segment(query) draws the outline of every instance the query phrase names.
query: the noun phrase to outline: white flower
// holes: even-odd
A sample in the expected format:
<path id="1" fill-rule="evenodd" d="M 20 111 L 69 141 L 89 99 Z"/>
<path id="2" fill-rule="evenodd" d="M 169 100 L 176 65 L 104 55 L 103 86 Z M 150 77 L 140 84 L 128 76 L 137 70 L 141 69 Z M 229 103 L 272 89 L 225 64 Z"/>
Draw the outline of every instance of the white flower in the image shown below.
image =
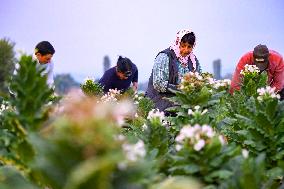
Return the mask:
<path id="1" fill-rule="evenodd" d="M 205 141 L 202 139 L 198 140 L 197 142 L 194 146 L 194 150 L 199 151 L 205 146 Z"/>
<path id="2" fill-rule="evenodd" d="M 160 112 L 159 109 L 152 109 L 148 114 L 147 119 L 151 120 L 157 118 L 161 121 L 165 119 L 165 117 L 164 112 Z"/>
<path id="3" fill-rule="evenodd" d="M 1 113 L 9 108 L 9 106 L 8 105 L 2 104 L 1 103 L 0 110 L 0 114 L 3 114 Z"/>
<path id="4" fill-rule="evenodd" d="M 198 80 L 202 80 L 204 78 L 202 76 L 198 75 L 197 78 Z"/>
<path id="5" fill-rule="evenodd" d="M 164 121 L 163 119 L 162 124 L 164 127 L 169 127 L 171 123 L 169 121 L 165 120 Z"/>
<path id="6" fill-rule="evenodd" d="M 194 72 L 195 77 L 199 80 L 202 80 L 203 78 L 198 72 Z"/>
<path id="7" fill-rule="evenodd" d="M 199 151 L 204 147 L 207 141 L 210 142 L 210 139 L 215 136 L 215 133 L 212 128 L 208 125 L 204 125 L 200 126 L 199 124 L 195 124 L 194 126 L 188 125 L 184 126 L 180 131 L 180 132 L 175 139 L 176 143 L 182 145 L 186 140 L 192 147 L 193 145 L 194 150 Z M 180 147 L 175 147 L 178 148 Z"/>
<path id="8" fill-rule="evenodd" d="M 188 115 L 192 115 L 193 113 L 192 109 L 188 109 Z"/>
<path id="9" fill-rule="evenodd" d="M 217 89 L 221 87 L 225 87 L 230 85 L 231 81 L 232 80 L 226 79 L 222 80 L 215 80 L 213 84 L 213 82 L 210 82 L 208 83 L 213 85 L 213 88 Z"/>
<path id="10" fill-rule="evenodd" d="M 213 130 L 210 126 L 206 125 L 203 125 L 202 127 L 202 131 L 207 137 L 212 138 L 215 134 Z"/>
<path id="11" fill-rule="evenodd" d="M 116 89 L 109 89 L 109 92 L 101 97 L 101 101 L 105 103 L 110 102 L 116 102 L 118 101 L 117 98 L 120 94 L 121 91 Z"/>
<path id="12" fill-rule="evenodd" d="M 193 137 L 195 132 L 195 128 L 190 126 L 185 126 L 181 129 L 180 133 L 186 137 L 188 138 Z"/>
<path id="13" fill-rule="evenodd" d="M 121 134 L 116 136 L 115 135 L 115 140 L 120 141 L 121 141 L 125 140 L 125 136 Z"/>
<path id="14" fill-rule="evenodd" d="M 182 145 L 178 144 L 176 146 L 175 144 L 175 148 L 178 152 L 179 151 L 182 149 Z"/>
<path id="15" fill-rule="evenodd" d="M 141 140 L 140 140 L 135 144 L 123 144 L 122 147 L 125 153 L 126 157 L 129 161 L 135 161 L 139 158 L 144 157 L 146 153 L 146 151 L 144 147 L 144 142 Z"/>
<path id="16" fill-rule="evenodd" d="M 209 111 L 206 109 L 204 109 L 201 114 L 202 115 L 203 115 Z"/>
<path id="17" fill-rule="evenodd" d="M 20 66 L 19 63 L 16 63 L 15 65 L 15 69 L 19 69 Z"/>
<path id="18" fill-rule="evenodd" d="M 215 84 L 215 79 L 214 79 L 210 77 L 209 79 L 208 77 L 208 83 L 211 84 Z"/>
<path id="19" fill-rule="evenodd" d="M 195 110 L 199 110 L 200 108 L 200 106 L 198 105 L 194 107 Z"/>
<path id="20" fill-rule="evenodd" d="M 242 149 L 242 154 L 244 158 L 248 158 L 249 154 L 249 151 L 245 149 Z"/>
<path id="21" fill-rule="evenodd" d="M 175 139 L 176 142 L 183 143 L 181 142 L 185 139 L 185 135 L 181 134 L 179 134 Z"/>
<path id="22" fill-rule="evenodd" d="M 196 124 L 193 126 L 194 130 L 201 130 L 201 126 L 198 124 Z"/>
<path id="23" fill-rule="evenodd" d="M 265 97 L 268 98 L 275 98 L 280 99 L 280 95 L 278 94 L 276 94 L 276 88 L 274 87 L 266 86 L 265 88 L 261 88 L 257 89 L 258 95 L 260 95 L 256 98 L 260 101 L 262 101 Z"/>
<path id="24" fill-rule="evenodd" d="M 243 70 L 241 70 L 240 74 L 243 75 L 245 75 L 251 73 L 259 73 L 260 72 L 259 68 L 255 65 L 252 65 L 246 64 Z"/>
<path id="25" fill-rule="evenodd" d="M 117 116 L 116 119 L 116 121 L 119 126 L 123 126 L 125 122 L 124 117 L 125 116 Z"/>
<path id="26" fill-rule="evenodd" d="M 118 169 L 121 170 L 126 170 L 127 168 L 127 163 L 125 162 L 119 162 L 118 165 Z"/>
<path id="27" fill-rule="evenodd" d="M 109 106 L 112 110 L 112 115 L 113 117 L 116 121 L 119 126 L 122 126 L 125 122 L 125 118 L 130 117 L 136 116 L 135 115 L 136 109 L 130 101 L 120 101 L 120 103 L 110 103 L 108 104 Z M 105 104 L 107 103 L 102 103 Z M 103 111 L 102 109 L 101 111 Z"/>
<path id="28" fill-rule="evenodd" d="M 228 84 L 226 85 L 230 85 L 231 84 L 231 80 L 229 79 L 224 79 L 223 82 L 226 83 Z"/>
<path id="29" fill-rule="evenodd" d="M 145 124 L 143 124 L 142 127 L 142 131 L 144 131 L 149 127 Z"/>
<path id="30" fill-rule="evenodd" d="M 221 135 L 218 136 L 218 137 L 221 144 L 224 145 L 226 143 L 224 137 Z"/>

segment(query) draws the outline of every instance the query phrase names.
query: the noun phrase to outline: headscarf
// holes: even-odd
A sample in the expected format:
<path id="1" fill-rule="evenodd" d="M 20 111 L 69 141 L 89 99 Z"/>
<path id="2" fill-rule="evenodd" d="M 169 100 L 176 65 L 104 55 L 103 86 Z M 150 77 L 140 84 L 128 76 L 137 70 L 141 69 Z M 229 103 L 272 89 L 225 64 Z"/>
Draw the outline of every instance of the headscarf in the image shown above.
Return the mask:
<path id="1" fill-rule="evenodd" d="M 192 31 L 188 29 L 183 29 L 185 30 L 179 30 L 181 31 L 177 32 L 176 39 L 172 45 L 170 47 L 171 50 L 175 50 L 174 51 L 176 55 L 176 56 L 182 65 L 183 67 L 187 67 L 188 65 L 188 59 L 189 57 L 192 62 L 193 64 L 193 68 L 195 71 L 196 67 L 196 63 L 195 56 L 192 52 L 188 55 L 185 57 L 183 57 L 181 56 L 179 47 L 181 42 L 182 37 L 187 34 L 192 32 Z"/>

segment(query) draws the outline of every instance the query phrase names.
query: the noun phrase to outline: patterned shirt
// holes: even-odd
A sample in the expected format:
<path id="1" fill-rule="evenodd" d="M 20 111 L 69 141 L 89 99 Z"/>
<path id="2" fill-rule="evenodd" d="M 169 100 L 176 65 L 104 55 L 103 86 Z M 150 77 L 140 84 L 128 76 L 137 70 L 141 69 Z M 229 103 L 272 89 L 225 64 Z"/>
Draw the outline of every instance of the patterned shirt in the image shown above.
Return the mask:
<path id="1" fill-rule="evenodd" d="M 156 90 L 160 92 L 166 92 L 169 80 L 169 59 L 168 55 L 164 53 L 160 53 L 155 59 L 153 69 L 153 85 Z M 177 61 L 176 63 L 178 67 L 178 71 L 179 75 L 178 79 L 178 83 L 180 83 L 182 78 L 184 74 L 188 73 L 189 71 L 188 67 L 183 67 L 180 62 Z"/>

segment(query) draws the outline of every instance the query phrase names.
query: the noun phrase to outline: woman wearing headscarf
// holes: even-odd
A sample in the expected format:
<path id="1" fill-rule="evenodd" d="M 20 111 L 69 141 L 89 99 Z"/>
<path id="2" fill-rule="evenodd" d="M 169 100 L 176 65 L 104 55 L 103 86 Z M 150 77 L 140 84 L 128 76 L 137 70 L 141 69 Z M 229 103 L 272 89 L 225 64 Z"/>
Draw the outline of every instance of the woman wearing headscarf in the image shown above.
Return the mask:
<path id="1" fill-rule="evenodd" d="M 146 93 L 146 96 L 153 100 L 155 107 L 161 111 L 163 111 L 167 108 L 173 106 L 173 104 L 165 98 L 173 96 L 173 93 L 169 89 L 177 90 L 177 86 L 181 81 L 182 77 L 189 72 L 201 72 L 201 68 L 199 62 L 193 53 L 193 49 L 196 43 L 196 38 L 194 33 L 190 30 L 182 30 L 177 33 L 176 38 L 173 44 L 168 48 L 158 53 L 155 59 L 154 64 L 151 75 L 149 79 L 148 86 Z"/>

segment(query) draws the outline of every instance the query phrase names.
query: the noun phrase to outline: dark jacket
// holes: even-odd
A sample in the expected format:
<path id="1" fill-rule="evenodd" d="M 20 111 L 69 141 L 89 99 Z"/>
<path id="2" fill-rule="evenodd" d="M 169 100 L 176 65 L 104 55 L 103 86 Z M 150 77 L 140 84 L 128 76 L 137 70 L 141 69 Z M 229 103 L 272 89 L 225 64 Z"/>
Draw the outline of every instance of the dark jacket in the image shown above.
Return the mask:
<path id="1" fill-rule="evenodd" d="M 178 68 L 176 62 L 178 61 L 176 56 L 173 50 L 169 50 L 171 49 L 169 48 L 162 51 L 158 54 L 163 53 L 167 54 L 169 58 L 169 79 L 167 89 L 167 91 L 162 93 L 156 90 L 153 85 L 153 69 L 149 79 L 148 86 L 146 93 L 146 96 L 150 98 L 154 103 L 155 104 L 155 108 L 160 109 L 158 110 L 163 111 L 167 108 L 173 106 L 173 103 L 166 99 L 164 98 L 168 98 L 174 96 L 174 94 L 168 89 L 172 89 L 177 90 L 176 86 L 178 85 Z M 189 57 L 188 61 L 188 65 L 189 71 L 194 71 L 193 68 L 193 64 Z M 197 59 L 196 60 L 196 71 L 197 71 L 200 72 L 200 65 Z"/>

